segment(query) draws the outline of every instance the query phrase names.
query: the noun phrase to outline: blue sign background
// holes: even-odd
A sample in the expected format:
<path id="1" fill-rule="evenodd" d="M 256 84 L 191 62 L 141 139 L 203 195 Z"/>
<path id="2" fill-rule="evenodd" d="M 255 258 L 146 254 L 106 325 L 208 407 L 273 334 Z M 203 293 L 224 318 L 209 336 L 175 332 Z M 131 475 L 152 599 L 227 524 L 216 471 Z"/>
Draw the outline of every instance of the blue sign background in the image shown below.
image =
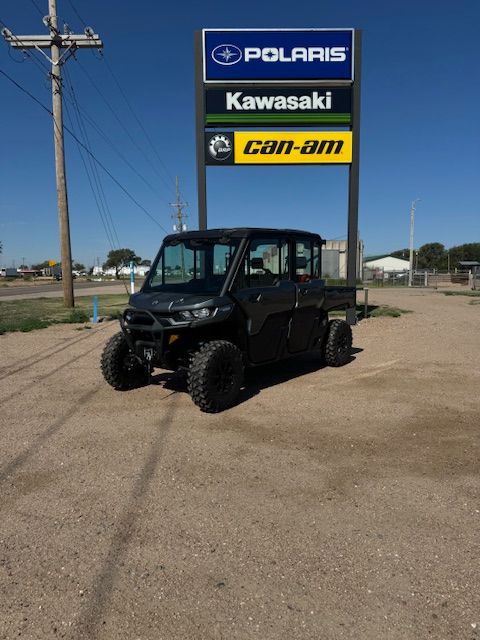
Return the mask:
<path id="1" fill-rule="evenodd" d="M 305 31 L 297 30 L 275 31 L 237 31 L 233 30 L 217 31 L 204 30 L 204 51 L 205 81 L 262 81 L 330 80 L 352 80 L 353 31 L 349 30 L 311 30 Z M 313 62 L 296 61 L 292 62 L 267 62 L 257 59 L 245 62 L 243 53 L 245 47 L 272 48 L 283 48 L 287 58 L 294 47 L 346 47 L 346 60 L 341 62 L 322 62 L 317 60 Z M 213 50 L 222 45 L 230 45 L 242 51 L 242 57 L 237 63 L 226 65 L 218 64 L 212 57 Z"/>

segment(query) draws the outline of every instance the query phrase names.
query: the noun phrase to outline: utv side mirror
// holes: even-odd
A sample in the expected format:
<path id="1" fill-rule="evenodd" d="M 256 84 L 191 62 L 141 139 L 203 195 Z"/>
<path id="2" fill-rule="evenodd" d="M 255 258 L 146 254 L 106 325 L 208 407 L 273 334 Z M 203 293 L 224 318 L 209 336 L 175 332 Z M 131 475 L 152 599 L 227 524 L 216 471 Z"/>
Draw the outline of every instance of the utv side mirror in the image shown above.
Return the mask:
<path id="1" fill-rule="evenodd" d="M 252 258 L 250 261 L 250 268 L 256 270 L 264 269 L 264 265 L 263 258 L 255 257 L 257 258 Z"/>
<path id="2" fill-rule="evenodd" d="M 306 269 L 307 267 L 307 258 L 304 256 L 299 256 L 297 257 L 296 258 L 296 269 Z"/>

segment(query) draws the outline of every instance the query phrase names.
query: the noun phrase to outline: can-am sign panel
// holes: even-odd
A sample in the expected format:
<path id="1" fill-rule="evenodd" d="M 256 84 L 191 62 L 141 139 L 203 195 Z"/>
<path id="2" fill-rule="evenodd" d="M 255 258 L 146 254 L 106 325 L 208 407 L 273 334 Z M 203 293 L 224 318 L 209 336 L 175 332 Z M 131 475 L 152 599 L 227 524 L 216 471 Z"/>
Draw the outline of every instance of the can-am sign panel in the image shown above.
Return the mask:
<path id="1" fill-rule="evenodd" d="M 206 107 L 205 126 L 263 126 L 294 125 L 301 126 L 310 124 L 327 125 L 349 125 L 351 121 L 351 87 L 256 87 L 246 88 L 241 85 L 234 88 L 223 89 L 207 89 L 205 101 Z"/>
<path id="2" fill-rule="evenodd" d="M 293 132 L 289 131 L 283 132 L 240 132 L 236 131 L 208 133 L 205 137 L 205 147 L 206 163 L 210 165 L 267 164 L 271 165 L 280 164 L 349 164 L 352 160 L 352 133 L 344 131 L 338 132 Z"/>
<path id="3" fill-rule="evenodd" d="M 300 82 L 304 80 L 353 80 L 353 30 L 349 29 L 340 30 L 203 30 L 203 38 L 204 82 L 263 81 L 285 81 Z"/>

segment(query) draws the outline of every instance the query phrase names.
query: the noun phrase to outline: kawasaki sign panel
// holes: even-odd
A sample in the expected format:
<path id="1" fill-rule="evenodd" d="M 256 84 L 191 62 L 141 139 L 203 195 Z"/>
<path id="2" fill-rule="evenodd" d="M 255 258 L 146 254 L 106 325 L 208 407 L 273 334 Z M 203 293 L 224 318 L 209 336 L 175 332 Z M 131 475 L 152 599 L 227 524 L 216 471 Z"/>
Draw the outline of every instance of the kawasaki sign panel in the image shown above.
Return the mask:
<path id="1" fill-rule="evenodd" d="M 258 132 L 237 132 L 221 132 L 209 133 L 205 135 L 205 145 L 206 163 L 210 165 L 268 164 L 273 165 L 284 164 L 350 164 L 352 160 L 352 133 L 347 131 L 335 132 Z"/>
<path id="2" fill-rule="evenodd" d="M 241 86 L 230 89 L 206 89 L 206 106 L 205 123 L 206 127 L 223 126 L 237 126 L 292 125 L 302 126 L 311 124 L 326 125 L 349 125 L 351 121 L 351 87 L 286 87 L 246 88 Z"/>
<path id="3" fill-rule="evenodd" d="M 323 30 L 203 30 L 203 46 L 204 82 L 260 82 L 288 81 L 293 82 L 331 80 L 353 81 L 353 29 Z"/>

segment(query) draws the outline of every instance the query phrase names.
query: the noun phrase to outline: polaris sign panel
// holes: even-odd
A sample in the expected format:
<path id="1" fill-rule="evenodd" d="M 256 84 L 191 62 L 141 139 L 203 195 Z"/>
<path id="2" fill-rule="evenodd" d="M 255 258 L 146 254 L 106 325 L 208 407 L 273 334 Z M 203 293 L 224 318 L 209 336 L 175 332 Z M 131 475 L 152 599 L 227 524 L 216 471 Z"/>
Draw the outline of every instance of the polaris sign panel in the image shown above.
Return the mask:
<path id="1" fill-rule="evenodd" d="M 205 102 L 206 106 L 205 123 L 206 127 L 229 126 L 290 126 L 300 126 L 312 124 L 325 125 L 351 125 L 351 87 L 345 87 L 262 87 L 246 88 L 241 86 L 229 89 L 207 89 Z"/>
<path id="2" fill-rule="evenodd" d="M 261 164 L 276 165 L 299 164 L 349 164 L 352 160 L 352 133 L 347 131 L 335 132 L 318 131 L 312 132 L 263 132 L 259 131 L 249 132 L 218 132 L 206 134 L 205 143 L 207 165 L 233 165 Z"/>
<path id="3" fill-rule="evenodd" d="M 221 30 L 209 29 L 203 31 L 204 82 L 264 82 L 287 81 L 291 82 L 333 80 L 353 81 L 353 29 L 307 30 Z"/>

